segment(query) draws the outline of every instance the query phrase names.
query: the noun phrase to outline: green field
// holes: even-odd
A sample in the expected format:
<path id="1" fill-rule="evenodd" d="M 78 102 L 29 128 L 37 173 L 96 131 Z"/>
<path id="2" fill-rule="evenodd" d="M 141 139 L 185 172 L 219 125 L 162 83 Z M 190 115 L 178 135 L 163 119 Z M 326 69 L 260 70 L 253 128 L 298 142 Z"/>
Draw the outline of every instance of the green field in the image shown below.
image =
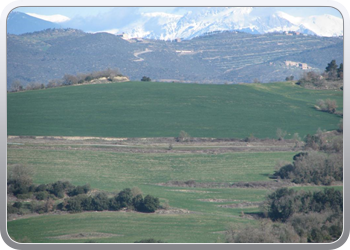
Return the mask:
<path id="1" fill-rule="evenodd" d="M 246 214 L 259 212 L 258 206 L 248 206 L 237 208 L 227 208 L 218 206 L 263 201 L 272 190 L 264 188 L 202 188 L 167 186 L 157 185 L 170 181 L 182 181 L 193 180 L 200 183 L 226 183 L 264 181 L 274 182 L 268 177 L 274 173 L 276 162 L 283 160 L 290 162 L 299 149 L 294 149 L 294 142 L 281 142 L 274 140 L 254 142 L 235 141 L 206 143 L 175 142 L 173 150 L 168 150 L 168 140 L 152 144 L 153 139 L 146 142 L 142 139 L 126 141 L 123 148 L 109 141 L 102 145 L 97 145 L 103 140 L 71 141 L 31 138 L 8 139 L 7 155 L 8 171 L 16 164 L 31 167 L 34 171 L 33 180 L 35 184 L 49 183 L 65 179 L 76 185 L 90 184 L 92 189 L 113 193 L 126 188 L 139 187 L 144 195 L 149 194 L 160 198 L 161 205 L 170 204 L 169 214 L 150 214 L 131 212 L 86 212 L 75 214 L 46 214 L 12 220 L 7 223 L 9 235 L 16 240 L 28 239 L 32 242 L 86 242 L 89 237 L 73 237 L 80 234 L 100 235 L 91 238 L 97 242 L 130 243 L 148 238 L 177 243 L 205 243 L 222 242 L 225 238 L 224 231 L 230 226 L 240 230 L 247 224 L 259 223 L 250 217 L 240 218 L 242 211 Z M 233 85 L 208 85 L 146 82 L 129 82 L 96 85 L 75 86 L 8 94 L 8 135 L 18 135 L 124 137 L 176 137 L 182 129 L 194 137 L 243 138 L 250 136 L 276 138 L 277 127 L 287 131 L 289 139 L 295 132 L 302 136 L 315 133 L 318 128 L 329 130 L 337 129 L 341 116 L 318 111 L 313 107 L 318 99 L 335 99 L 339 106 L 338 111 L 342 111 L 343 91 L 308 90 L 289 83 Z M 311 190 L 325 187 L 297 186 L 292 188 Z M 220 202 L 210 202 L 219 198 Z M 247 147 L 243 151 L 238 147 Z M 260 148 L 269 149 L 263 152 Z"/>
<path id="2" fill-rule="evenodd" d="M 259 138 L 276 138 L 276 129 L 280 128 L 288 133 L 287 138 L 296 133 L 303 137 L 307 134 L 314 134 L 318 128 L 329 130 L 337 129 L 341 118 L 335 115 L 315 110 L 314 106 L 318 99 L 335 99 L 339 106 L 338 110 L 342 111 L 343 92 L 331 90 L 307 90 L 291 83 L 256 84 L 234 85 L 209 85 L 149 82 L 127 82 L 107 84 L 78 86 L 13 93 L 8 93 L 8 135 L 80 136 L 119 137 L 176 137 L 182 129 L 194 137 L 237 138 L 244 138 L 252 135 Z"/>
<path id="3" fill-rule="evenodd" d="M 146 238 L 154 238 L 169 242 L 215 242 L 219 237 L 222 241 L 225 235 L 216 233 L 223 231 L 229 226 L 240 228 L 247 223 L 258 223 L 254 220 L 240 218 L 241 210 L 246 213 L 259 211 L 258 207 L 236 208 L 222 208 L 217 205 L 240 203 L 245 202 L 261 202 L 271 190 L 266 189 L 240 188 L 199 188 L 158 186 L 154 184 L 171 180 L 180 180 L 185 181 L 190 179 L 201 182 L 271 181 L 267 176 L 273 173 L 275 163 L 279 160 L 291 161 L 295 152 L 253 152 L 227 153 L 215 155 L 206 154 L 128 153 L 96 151 L 90 150 L 88 146 L 83 150 L 73 150 L 67 146 L 60 149 L 42 149 L 27 145 L 23 148 L 8 147 L 8 165 L 10 170 L 15 163 L 31 167 L 35 170 L 34 180 L 36 184 L 53 182 L 59 180 L 68 180 L 78 186 L 89 182 L 93 189 L 103 190 L 113 192 L 124 188 L 137 186 L 146 194 L 151 194 L 160 198 L 161 204 L 168 203 L 172 208 L 189 210 L 191 214 L 152 214 L 113 212 L 86 212 L 78 214 L 50 215 L 37 216 L 8 222 L 8 233 L 16 239 L 28 238 L 33 242 L 86 242 L 88 239 L 67 239 L 53 238 L 58 236 L 83 233 L 106 233 L 120 235 L 115 237 L 101 238 L 96 238 L 96 242 L 132 242 Z M 219 203 L 202 201 L 201 199 L 227 199 Z"/>

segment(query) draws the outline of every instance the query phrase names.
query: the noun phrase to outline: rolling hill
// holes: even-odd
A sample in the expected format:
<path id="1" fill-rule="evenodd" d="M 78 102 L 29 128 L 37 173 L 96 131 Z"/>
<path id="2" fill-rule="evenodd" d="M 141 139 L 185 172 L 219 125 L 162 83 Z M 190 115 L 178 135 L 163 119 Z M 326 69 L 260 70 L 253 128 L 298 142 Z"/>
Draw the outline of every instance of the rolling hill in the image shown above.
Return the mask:
<path id="1" fill-rule="evenodd" d="M 295 132 L 303 137 L 307 134 L 314 134 L 318 128 L 329 130 L 337 129 L 341 118 L 334 114 L 317 111 L 314 107 L 318 99 L 333 99 L 337 101 L 340 110 L 342 110 L 343 91 L 308 90 L 287 82 L 283 83 L 263 84 L 228 85 L 207 85 L 172 83 L 146 82 L 127 82 L 121 83 L 65 87 L 50 89 L 13 93 L 8 93 L 8 135 L 79 136 L 116 137 L 177 137 L 182 129 L 194 137 L 237 138 L 245 138 L 253 135 L 259 138 L 276 138 L 276 130 L 279 128 L 288 132 L 287 138 L 291 138 Z"/>
<path id="2" fill-rule="evenodd" d="M 147 76 L 156 81 L 212 83 L 222 84 L 226 82 L 230 83 L 253 82 L 255 78 L 262 82 L 282 81 L 288 76 L 293 75 L 296 79 L 306 71 L 298 67 L 286 67 L 285 61 L 290 60 L 297 62 L 307 63 L 310 68 L 317 71 L 323 71 L 329 62 L 334 59 L 339 63 L 343 62 L 343 40 L 339 38 L 331 38 L 299 35 L 291 36 L 280 34 L 271 34 L 257 35 L 235 32 L 215 33 L 180 42 L 174 42 L 155 40 L 143 40 L 139 42 L 132 40 L 125 40 L 119 37 L 106 33 L 89 34 L 78 30 L 70 29 L 54 29 L 17 36 L 13 35 L 7 35 L 7 80 L 8 88 L 14 80 L 19 79 L 24 86 L 29 82 L 38 82 L 46 84 L 50 79 L 60 79 L 66 74 L 85 73 L 108 68 L 117 68 L 132 80 L 140 80 L 143 76 Z"/>

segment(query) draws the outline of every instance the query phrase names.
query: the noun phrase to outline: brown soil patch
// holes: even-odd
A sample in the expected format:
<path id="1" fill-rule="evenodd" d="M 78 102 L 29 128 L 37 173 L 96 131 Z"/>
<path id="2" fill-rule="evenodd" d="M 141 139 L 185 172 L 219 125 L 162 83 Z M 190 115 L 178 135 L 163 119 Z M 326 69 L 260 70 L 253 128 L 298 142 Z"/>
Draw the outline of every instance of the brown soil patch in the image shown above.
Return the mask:
<path id="1" fill-rule="evenodd" d="M 161 183 L 155 184 L 159 186 L 176 187 L 180 187 L 203 188 L 256 188 L 261 189 L 259 188 L 268 189 L 275 189 L 283 187 L 296 186 L 298 186 L 295 184 L 285 180 L 283 181 L 280 180 L 264 181 L 242 182 L 230 183 L 221 182 L 223 183 L 213 182 L 204 182 L 198 183 L 192 180 L 188 181 L 170 181 L 166 183 Z"/>
<path id="2" fill-rule="evenodd" d="M 64 150 L 108 151 L 117 152 L 144 153 L 192 153 L 215 154 L 219 154 L 231 152 L 255 152 L 278 151 L 293 151 L 297 150 L 295 142 L 291 140 L 277 141 L 279 140 L 262 140 L 256 139 L 253 141 L 249 141 L 238 139 L 232 139 L 228 138 L 224 139 L 214 138 L 191 138 L 187 141 L 179 141 L 177 137 L 133 138 L 90 137 L 66 136 L 9 136 L 7 137 L 8 147 L 14 148 L 33 147 L 37 149 Z M 168 148 L 171 144 L 171 149 Z"/>
<path id="3" fill-rule="evenodd" d="M 199 201 L 206 202 L 217 203 L 232 202 L 238 201 L 240 200 L 225 199 L 198 199 Z"/>
<path id="4" fill-rule="evenodd" d="M 90 232 L 88 233 L 81 233 L 64 235 L 53 237 L 49 237 L 52 239 L 60 239 L 64 240 L 71 239 L 85 239 L 102 238 L 107 238 L 119 236 L 123 236 L 123 235 L 104 233 L 94 232 Z"/>
<path id="5" fill-rule="evenodd" d="M 178 189 L 174 189 L 172 190 L 166 190 L 169 191 L 179 192 L 194 193 L 214 193 L 216 192 L 206 191 L 198 190 L 194 190 Z"/>
<path id="6" fill-rule="evenodd" d="M 262 203 L 260 202 L 241 202 L 243 203 L 229 204 L 221 205 L 217 205 L 218 207 L 227 208 L 247 208 L 260 207 L 258 206 Z"/>
<path id="7" fill-rule="evenodd" d="M 179 209 L 172 208 L 168 209 L 160 209 L 155 212 L 155 214 L 186 214 L 197 213 L 195 212 L 184 209 Z"/>

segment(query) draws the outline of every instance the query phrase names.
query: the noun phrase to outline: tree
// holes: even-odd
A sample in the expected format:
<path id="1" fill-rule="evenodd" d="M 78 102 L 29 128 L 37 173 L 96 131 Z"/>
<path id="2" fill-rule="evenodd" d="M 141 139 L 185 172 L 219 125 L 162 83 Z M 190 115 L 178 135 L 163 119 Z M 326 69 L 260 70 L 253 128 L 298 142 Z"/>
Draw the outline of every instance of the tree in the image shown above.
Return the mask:
<path id="1" fill-rule="evenodd" d="M 17 79 L 15 80 L 11 83 L 11 91 L 16 92 L 21 91 L 23 90 L 23 86 L 21 84 L 20 80 Z"/>
<path id="2" fill-rule="evenodd" d="M 141 81 L 151 81 L 151 78 L 147 77 L 148 76 L 143 76 L 141 79 Z"/>
<path id="3" fill-rule="evenodd" d="M 337 70 L 338 77 L 341 79 L 343 79 L 343 64 L 342 62 L 339 66 L 339 68 Z"/>
<path id="4" fill-rule="evenodd" d="M 120 203 L 121 207 L 127 207 L 131 205 L 132 203 L 133 194 L 132 193 L 130 188 L 125 188 L 118 194 L 117 201 Z"/>
<path id="5" fill-rule="evenodd" d="M 79 80 L 78 79 L 77 77 L 73 75 L 65 74 L 63 78 L 63 85 L 70 85 L 77 84 Z"/>
<path id="6" fill-rule="evenodd" d="M 332 114 L 336 112 L 337 104 L 335 100 L 330 99 L 322 100 L 324 99 L 320 99 L 318 100 L 317 101 L 317 109 L 319 109 L 326 112 L 332 113 Z"/>
<path id="7" fill-rule="evenodd" d="M 33 172 L 32 168 L 26 166 L 20 165 L 15 165 L 10 171 L 9 173 L 8 182 L 15 183 L 19 184 L 19 183 L 24 185 L 28 187 L 31 185 L 32 185 L 32 178 Z"/>
<path id="8" fill-rule="evenodd" d="M 277 128 L 276 133 L 276 137 L 277 135 L 278 140 L 284 140 L 284 138 L 287 134 L 287 132 L 282 130 L 283 129 Z"/>
<path id="9" fill-rule="evenodd" d="M 337 78 L 338 76 L 337 69 L 338 71 L 338 65 L 336 64 L 336 60 L 332 60 L 328 65 L 326 68 L 325 72 L 327 73 L 328 79 L 333 80 Z"/>
<path id="10" fill-rule="evenodd" d="M 159 199 L 150 195 L 148 195 L 144 198 L 143 203 L 143 211 L 146 212 L 150 213 L 155 212 L 155 211 L 159 206 Z"/>
<path id="11" fill-rule="evenodd" d="M 190 135 L 186 132 L 182 130 L 182 132 L 181 130 L 178 137 L 178 141 L 182 141 L 182 142 L 186 141 L 190 139 Z"/>
<path id="12" fill-rule="evenodd" d="M 109 205 L 109 200 L 106 194 L 104 193 L 99 193 L 92 199 L 92 203 L 95 210 L 100 211 L 107 210 Z"/>
<path id="13" fill-rule="evenodd" d="M 294 76 L 292 75 L 285 78 L 287 79 L 284 80 L 289 81 L 293 81 L 294 80 Z"/>

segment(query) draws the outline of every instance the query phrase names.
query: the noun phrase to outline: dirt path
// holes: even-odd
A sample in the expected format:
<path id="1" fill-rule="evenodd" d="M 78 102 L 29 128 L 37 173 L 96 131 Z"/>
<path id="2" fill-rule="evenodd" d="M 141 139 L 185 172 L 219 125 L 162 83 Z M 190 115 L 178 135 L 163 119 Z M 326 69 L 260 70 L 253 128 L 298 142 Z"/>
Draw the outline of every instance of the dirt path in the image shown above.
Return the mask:
<path id="1" fill-rule="evenodd" d="M 153 50 L 149 50 L 147 47 L 144 51 L 138 52 L 134 52 L 134 56 L 139 59 L 134 60 L 132 61 L 137 62 L 144 61 L 144 59 L 138 56 L 145 53 L 153 52 L 151 51 Z"/>

